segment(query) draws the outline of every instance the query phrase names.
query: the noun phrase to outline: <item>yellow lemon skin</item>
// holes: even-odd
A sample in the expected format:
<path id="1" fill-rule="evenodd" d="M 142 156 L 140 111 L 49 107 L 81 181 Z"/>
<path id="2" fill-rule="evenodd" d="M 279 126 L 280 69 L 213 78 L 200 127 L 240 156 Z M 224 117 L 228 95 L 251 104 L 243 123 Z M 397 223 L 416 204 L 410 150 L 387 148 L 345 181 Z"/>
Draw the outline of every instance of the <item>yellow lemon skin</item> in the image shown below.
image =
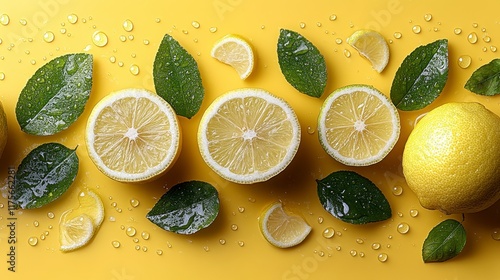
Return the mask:
<path id="1" fill-rule="evenodd" d="M 403 172 L 409 187 L 417 196 L 422 206 L 428 209 L 437 209 L 447 214 L 468 213 L 478 212 L 487 208 L 496 202 L 500 197 L 500 118 L 480 104 L 472 102 L 463 102 L 459 103 L 447 103 L 431 111 L 420 120 L 410 134 L 405 146 L 402 160 Z"/>

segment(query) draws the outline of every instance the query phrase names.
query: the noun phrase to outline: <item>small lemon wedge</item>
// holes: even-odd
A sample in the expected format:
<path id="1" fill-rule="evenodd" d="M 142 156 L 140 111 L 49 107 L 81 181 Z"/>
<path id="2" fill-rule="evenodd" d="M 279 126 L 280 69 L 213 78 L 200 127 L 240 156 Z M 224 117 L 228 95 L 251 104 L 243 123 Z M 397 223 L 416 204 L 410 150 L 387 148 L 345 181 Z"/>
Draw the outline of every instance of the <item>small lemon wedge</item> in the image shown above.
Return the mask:
<path id="1" fill-rule="evenodd" d="M 211 56 L 216 59 L 220 61 L 233 67 L 236 71 L 242 80 L 246 79 L 253 71 L 254 63 L 254 54 L 250 43 L 239 35 L 229 34 L 224 37 L 215 43 L 211 51 Z"/>
<path id="2" fill-rule="evenodd" d="M 358 30 L 351 35 L 346 42 L 359 52 L 359 54 L 367 59 L 371 62 L 373 68 L 379 73 L 383 71 L 387 65 L 389 60 L 389 47 L 384 37 L 379 33 L 375 31 L 371 30 Z"/>

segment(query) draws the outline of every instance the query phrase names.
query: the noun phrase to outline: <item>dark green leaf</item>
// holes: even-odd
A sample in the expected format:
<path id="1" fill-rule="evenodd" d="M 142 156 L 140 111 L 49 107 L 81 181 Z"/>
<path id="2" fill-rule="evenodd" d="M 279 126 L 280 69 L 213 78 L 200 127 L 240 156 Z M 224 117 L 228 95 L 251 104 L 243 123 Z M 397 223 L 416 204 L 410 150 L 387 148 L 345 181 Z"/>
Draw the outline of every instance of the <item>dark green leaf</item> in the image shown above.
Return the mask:
<path id="1" fill-rule="evenodd" d="M 327 81 L 327 74 L 326 63 L 324 58 L 316 47 L 309 41 L 297 32 L 281 29 L 277 47 L 278 61 L 282 72 L 285 78 L 294 88 L 303 93 L 313 97 L 320 97 L 323 93 L 325 89 Z"/>
<path id="2" fill-rule="evenodd" d="M 65 193 L 73 182 L 78 172 L 79 162 L 76 152 L 76 148 L 73 150 L 69 149 L 62 145 L 57 143 L 48 143 L 39 146 L 30 152 L 22 161 L 15 175 L 13 197 L 14 202 L 20 207 L 24 209 L 39 208 L 55 200 Z"/>
<path id="3" fill-rule="evenodd" d="M 155 58 L 153 68 L 153 73 L 154 83 L 157 94 L 166 100 L 174 109 L 177 115 L 183 116 L 189 118 L 195 115 L 200 109 L 204 95 L 204 90 L 199 70 L 195 60 L 174 38 L 167 34 L 164 37 L 160 45 Z"/>
<path id="4" fill-rule="evenodd" d="M 465 85 L 465 89 L 477 94 L 489 96 L 500 94 L 500 59 L 494 59 L 489 63 L 482 66 L 474 72 Z"/>
<path id="5" fill-rule="evenodd" d="M 352 171 L 338 171 L 331 174 L 325 178 L 317 181 L 317 188 L 319 200 L 325 209 L 327 211 L 335 217 L 345 222 L 356 224 L 362 224 L 381 221 L 390 218 L 392 214 L 390 206 L 387 200 L 381 191 L 368 179 Z"/>
<path id="6" fill-rule="evenodd" d="M 404 60 L 397 72 L 393 81 L 390 94 L 392 101 L 398 109 L 408 111 L 422 109 L 434 101 L 441 93 L 447 81 L 448 73 L 448 41 L 445 39 L 441 39 L 427 45 L 418 47 L 409 55 Z"/>
<path id="7" fill-rule="evenodd" d="M 158 226 L 166 230 L 181 234 L 192 234 L 202 229 L 207 227 L 214 221 L 218 214 L 219 210 L 219 200 L 217 190 L 211 185 L 207 183 L 199 181 L 189 181 L 174 186 L 166 193 L 165 193 L 146 216 L 149 220 Z"/>
<path id="8" fill-rule="evenodd" d="M 432 229 L 423 244 L 422 253 L 423 261 L 427 263 L 430 262 L 442 262 L 450 259 L 458 255 L 463 249 L 466 243 L 466 231 L 461 223 L 453 219 L 449 219 L 442 222 Z"/>
<path id="9" fill-rule="evenodd" d="M 37 70 L 34 75 L 30 78 L 20 94 L 16 107 L 16 114 L 17 120 L 22 130 L 27 133 L 37 135 L 52 135 L 68 128 L 81 115 L 88 100 L 92 85 L 93 59 L 92 55 L 83 53 L 76 53 L 58 57 L 52 60 Z"/>

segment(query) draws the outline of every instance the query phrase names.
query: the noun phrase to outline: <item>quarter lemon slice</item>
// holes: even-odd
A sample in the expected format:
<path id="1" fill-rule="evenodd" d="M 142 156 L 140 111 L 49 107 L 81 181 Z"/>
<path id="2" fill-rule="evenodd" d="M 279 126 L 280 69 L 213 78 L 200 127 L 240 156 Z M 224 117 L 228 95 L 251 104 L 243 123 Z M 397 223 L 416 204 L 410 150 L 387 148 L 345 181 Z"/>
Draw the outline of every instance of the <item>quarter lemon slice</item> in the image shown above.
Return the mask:
<path id="1" fill-rule="evenodd" d="M 304 219 L 296 215 L 290 214 L 284 211 L 284 210 L 280 202 L 273 204 L 263 212 L 259 219 L 259 224 L 261 232 L 266 240 L 273 245 L 280 248 L 286 248 L 298 245 L 308 236 L 312 228 L 304 220 Z"/>
<path id="2" fill-rule="evenodd" d="M 252 72 L 254 64 L 254 56 L 252 48 L 250 44 L 243 38 L 237 35 L 229 34 L 224 37 L 215 43 L 211 51 L 211 56 L 220 61 L 233 67 L 236 71 L 242 80 L 246 79 Z"/>
<path id="3" fill-rule="evenodd" d="M 181 148 L 181 134 L 178 121 L 175 112 L 169 104 L 159 96 L 144 89 L 126 89 L 111 94 L 102 99 L 93 109 L 89 118 L 86 130 L 86 142 L 89 156 L 100 171 L 109 177 L 118 181 L 127 182 L 140 182 L 154 179 L 167 171 L 177 158 Z"/>
<path id="4" fill-rule="evenodd" d="M 68 218 L 68 212 L 61 217 L 60 230 L 60 250 L 65 251 L 71 251 L 79 248 L 85 245 L 90 241 L 93 236 L 94 232 L 94 227 L 92 218 L 85 214 L 82 214 L 72 218 Z"/>
<path id="5" fill-rule="evenodd" d="M 318 132 L 320 143 L 328 154 L 341 163 L 352 166 L 367 166 L 381 161 L 392 149 L 399 138 L 400 130 L 400 122 L 399 115 L 395 106 L 383 93 L 368 85 L 352 85 L 338 89 L 328 96 L 320 110 L 318 121 Z"/>
<path id="6" fill-rule="evenodd" d="M 379 73 L 383 71 L 388 63 L 389 59 L 389 48 L 387 43 L 384 37 L 379 33 L 375 31 L 371 30 L 358 30 L 351 35 L 346 42 L 359 52 L 359 54 L 367 59 L 371 62 L 373 68 Z"/>
<path id="7" fill-rule="evenodd" d="M 199 149 L 204 160 L 217 174 L 230 181 L 243 184 L 248 184 L 265 181 L 281 172 L 291 162 L 297 151 L 300 141 L 300 125 L 296 115 L 291 106 L 282 99 L 266 91 L 259 89 L 248 88 L 231 91 L 217 98 L 206 110 L 199 125 L 198 136 Z"/>

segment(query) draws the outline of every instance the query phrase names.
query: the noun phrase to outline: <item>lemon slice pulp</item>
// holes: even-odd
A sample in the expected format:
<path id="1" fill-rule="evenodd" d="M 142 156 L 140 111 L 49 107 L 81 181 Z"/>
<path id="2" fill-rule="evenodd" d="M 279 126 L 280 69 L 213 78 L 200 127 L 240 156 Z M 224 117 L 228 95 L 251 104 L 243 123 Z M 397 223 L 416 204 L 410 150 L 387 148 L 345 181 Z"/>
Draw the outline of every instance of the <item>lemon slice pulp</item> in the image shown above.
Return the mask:
<path id="1" fill-rule="evenodd" d="M 300 216 L 289 214 L 283 210 L 282 204 L 278 202 L 273 204 L 263 212 L 259 220 L 260 230 L 266 240 L 273 245 L 280 248 L 286 248 L 295 246 L 301 243 L 309 234 L 312 228 Z"/>
<path id="2" fill-rule="evenodd" d="M 300 141 L 300 126 L 296 115 L 290 105 L 280 98 L 264 90 L 247 88 L 235 90 L 222 95 L 213 102 L 205 112 L 200 123 L 198 133 L 198 143 L 201 154 L 206 163 L 218 174 L 227 180 L 238 183 L 247 184 L 265 181 L 281 172 L 291 162 L 297 151 Z"/>
<path id="3" fill-rule="evenodd" d="M 396 108 L 390 100 L 382 93 L 373 87 L 365 85 L 352 85 L 338 89 L 328 96 L 320 110 L 318 121 L 318 130 L 319 140 L 325 151 L 338 161 L 346 165 L 355 166 L 367 166 L 381 161 L 392 149 L 398 140 L 400 132 L 400 119 Z"/>
<path id="4" fill-rule="evenodd" d="M 389 60 L 389 47 L 384 37 L 379 33 L 375 31 L 371 30 L 358 30 L 351 35 L 346 42 L 359 52 L 359 54 L 367 59 L 371 62 L 373 68 L 379 73 L 383 71 L 387 65 Z"/>
<path id="5" fill-rule="evenodd" d="M 68 219 L 67 213 L 62 216 L 60 226 L 60 251 L 71 251 L 79 248 L 87 244 L 92 238 L 94 234 L 94 227 L 92 218 L 85 214 L 78 215 L 78 216 Z"/>
<path id="6" fill-rule="evenodd" d="M 140 182 L 154 179 L 166 172 L 178 157 L 181 145 L 181 134 L 176 114 L 170 105 L 158 95 L 142 89 L 126 89 L 111 94 L 104 98 L 94 107 L 88 121 L 86 132 L 86 142 L 89 155 L 99 170 L 109 177 L 118 181 L 127 182 Z"/>
<path id="7" fill-rule="evenodd" d="M 254 56 L 252 48 L 250 44 L 243 38 L 237 35 L 229 34 L 224 37 L 215 43 L 211 51 L 211 56 L 216 59 L 220 61 L 233 67 L 236 71 L 242 80 L 246 79 L 252 72 L 254 65 Z"/>

